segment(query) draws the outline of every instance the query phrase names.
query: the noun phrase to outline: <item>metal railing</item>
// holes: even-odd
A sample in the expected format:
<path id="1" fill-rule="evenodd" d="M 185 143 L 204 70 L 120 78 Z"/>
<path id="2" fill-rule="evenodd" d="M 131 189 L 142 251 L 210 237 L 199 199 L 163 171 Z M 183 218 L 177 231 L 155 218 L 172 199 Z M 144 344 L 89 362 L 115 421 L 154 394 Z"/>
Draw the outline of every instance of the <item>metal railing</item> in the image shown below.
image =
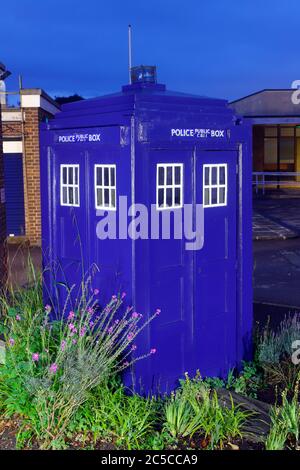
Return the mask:
<path id="1" fill-rule="evenodd" d="M 269 188 L 275 188 L 279 189 L 283 187 L 288 188 L 300 187 L 300 172 L 253 172 L 253 179 L 252 183 L 255 187 L 256 195 L 260 188 L 265 195 L 265 190 Z M 290 177 L 295 179 L 285 179 Z M 299 181 L 296 179 L 299 178 Z"/>

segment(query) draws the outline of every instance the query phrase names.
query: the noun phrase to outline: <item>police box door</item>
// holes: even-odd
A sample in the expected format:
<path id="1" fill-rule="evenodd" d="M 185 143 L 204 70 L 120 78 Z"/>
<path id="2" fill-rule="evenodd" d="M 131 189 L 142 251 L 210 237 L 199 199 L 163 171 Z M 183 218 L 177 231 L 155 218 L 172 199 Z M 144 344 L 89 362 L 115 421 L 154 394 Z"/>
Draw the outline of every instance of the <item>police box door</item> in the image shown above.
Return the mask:
<path id="1" fill-rule="evenodd" d="M 197 150 L 196 155 L 196 203 L 203 204 L 204 216 L 204 244 L 202 250 L 196 251 L 195 260 L 195 335 L 198 345 L 197 349 L 199 356 L 197 361 L 202 375 L 221 375 L 228 372 L 228 367 L 235 367 L 236 353 L 236 280 L 237 256 L 237 151 L 203 151 Z"/>
<path id="2" fill-rule="evenodd" d="M 53 242 L 55 246 L 54 252 L 58 253 L 55 261 L 57 265 L 56 272 L 57 292 L 64 300 L 68 289 L 72 289 L 72 304 L 79 295 L 80 298 L 80 287 L 87 268 L 85 264 L 87 257 L 86 251 L 87 229 L 86 200 L 86 151 L 82 148 L 74 150 L 71 143 L 62 148 L 57 148 L 53 157 L 53 161 L 55 172 L 53 189 L 54 199 L 54 203 L 53 207 L 55 224 L 53 232 Z M 69 305 L 73 308 L 75 305 Z"/>

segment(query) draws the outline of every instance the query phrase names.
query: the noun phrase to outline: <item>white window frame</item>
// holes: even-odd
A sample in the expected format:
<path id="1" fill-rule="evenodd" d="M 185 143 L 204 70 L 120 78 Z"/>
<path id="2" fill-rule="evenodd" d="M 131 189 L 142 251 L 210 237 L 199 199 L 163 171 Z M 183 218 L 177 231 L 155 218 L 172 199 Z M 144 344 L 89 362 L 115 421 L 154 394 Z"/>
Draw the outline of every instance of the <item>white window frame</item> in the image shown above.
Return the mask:
<path id="1" fill-rule="evenodd" d="M 117 175 L 116 164 L 94 164 L 94 190 L 95 206 L 96 210 L 113 211 L 117 211 Z M 109 184 L 104 186 L 104 168 L 114 169 L 115 177 L 115 181 L 114 185 L 111 185 L 111 173 L 109 170 Z M 97 171 L 98 167 L 102 169 L 102 185 L 97 185 Z M 109 190 L 109 206 L 104 206 L 104 192 L 105 188 Z M 102 192 L 102 198 L 103 204 L 98 206 L 97 199 L 97 191 L 99 188 Z M 111 190 L 115 190 L 115 206 L 111 206 Z"/>
<path id="2" fill-rule="evenodd" d="M 203 167 L 203 207 L 205 208 L 222 207 L 227 206 L 228 182 L 228 163 L 221 163 L 219 164 L 204 164 Z M 217 188 L 217 203 L 213 204 L 211 203 L 212 197 L 212 189 Z M 224 203 L 219 203 L 219 196 L 221 187 L 225 189 Z M 212 171 L 213 167 L 217 169 L 217 177 L 216 184 L 212 184 Z M 220 184 L 220 169 L 221 167 L 225 169 L 225 182 Z M 205 193 L 207 188 L 209 191 L 209 202 L 207 205 L 205 202 Z M 209 169 L 209 183 L 206 185 L 205 178 L 206 169 Z"/>
<path id="3" fill-rule="evenodd" d="M 78 164 L 61 164 L 60 167 L 60 206 L 76 207 L 80 207 L 80 165 Z M 66 188 L 67 190 L 67 199 L 69 202 L 69 188 L 72 188 L 73 192 L 73 198 L 75 201 L 75 190 L 77 187 L 78 191 L 78 203 L 71 203 L 67 202 L 67 203 L 63 201 L 63 189 Z M 71 185 L 69 182 L 69 168 L 73 168 L 73 182 Z M 67 170 L 67 183 L 63 183 L 63 171 L 65 167 Z M 79 183 L 75 184 L 75 171 L 76 167 L 78 171 L 78 182 Z"/>
<path id="4" fill-rule="evenodd" d="M 183 206 L 183 175 L 184 167 L 183 163 L 157 163 L 156 178 L 156 209 L 160 211 L 165 210 L 170 210 L 181 209 Z M 167 207 L 166 203 L 166 199 L 167 189 L 172 189 L 172 205 Z M 172 167 L 172 184 L 167 184 L 167 168 Z M 180 204 L 175 206 L 175 188 L 180 189 Z M 180 183 L 175 184 L 175 170 L 176 166 L 180 168 Z M 160 168 L 164 168 L 164 184 L 159 184 L 159 172 Z M 164 205 L 162 206 L 159 205 L 159 190 L 163 188 L 164 200 Z"/>

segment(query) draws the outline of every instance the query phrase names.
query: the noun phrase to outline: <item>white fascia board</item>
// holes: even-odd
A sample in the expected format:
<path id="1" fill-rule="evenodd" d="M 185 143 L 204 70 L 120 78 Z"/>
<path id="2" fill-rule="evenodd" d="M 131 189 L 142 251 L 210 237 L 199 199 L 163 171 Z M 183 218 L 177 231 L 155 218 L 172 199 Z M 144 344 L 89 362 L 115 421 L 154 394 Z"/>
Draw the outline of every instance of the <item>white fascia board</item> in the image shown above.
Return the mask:
<path id="1" fill-rule="evenodd" d="M 22 116 L 21 111 L 2 111 L 1 115 L 2 117 L 2 122 L 21 122 L 22 120 Z"/>
<path id="2" fill-rule="evenodd" d="M 23 146 L 22 141 L 3 141 L 3 152 L 4 154 L 23 153 Z"/>
<path id="3" fill-rule="evenodd" d="M 43 96 L 39 94 L 21 94 L 21 107 L 26 109 L 27 108 L 40 108 L 48 112 L 53 115 L 59 112 L 59 108 L 49 101 Z"/>
<path id="4" fill-rule="evenodd" d="M 60 111 L 59 110 L 55 105 L 54 105 L 42 96 L 40 96 L 40 105 L 42 109 L 52 114 L 53 115 Z"/>
<path id="5" fill-rule="evenodd" d="M 41 96 L 38 94 L 32 94 L 24 95 L 26 94 L 21 94 L 21 107 L 24 108 L 39 108 L 41 103 Z"/>

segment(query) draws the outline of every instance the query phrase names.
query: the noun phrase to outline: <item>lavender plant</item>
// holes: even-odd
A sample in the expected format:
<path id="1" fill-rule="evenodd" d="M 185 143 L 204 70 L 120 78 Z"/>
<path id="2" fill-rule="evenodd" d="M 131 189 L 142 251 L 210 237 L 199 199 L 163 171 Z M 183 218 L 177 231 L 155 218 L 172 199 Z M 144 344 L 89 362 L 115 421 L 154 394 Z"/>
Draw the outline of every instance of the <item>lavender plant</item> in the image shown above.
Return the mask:
<path id="1" fill-rule="evenodd" d="M 158 310 L 146 320 L 129 306 L 126 310 L 123 305 L 125 294 L 114 295 L 104 309 L 99 310 L 99 292 L 96 288 L 88 298 L 86 289 L 78 304 L 80 307 L 68 312 L 66 318 L 50 321 L 51 309 L 50 305 L 42 306 L 42 301 L 38 306 L 35 298 L 34 302 L 35 310 L 31 309 L 30 302 L 26 302 L 25 309 L 20 308 L 23 302 L 15 303 L 15 308 L 2 302 L 2 307 L 7 308 L 5 317 L 7 350 L 5 367 L 0 370 L 0 395 L 7 405 L 7 412 L 11 414 L 17 412 L 30 418 L 30 425 L 42 448 L 58 447 L 64 433 L 79 407 L 86 401 L 89 391 L 106 381 L 109 377 L 119 373 L 130 367 L 136 362 L 155 353 L 155 349 L 136 355 L 136 336 L 161 312 Z M 18 406 L 14 405 L 14 398 L 22 389 L 23 405 L 17 400 Z"/>

